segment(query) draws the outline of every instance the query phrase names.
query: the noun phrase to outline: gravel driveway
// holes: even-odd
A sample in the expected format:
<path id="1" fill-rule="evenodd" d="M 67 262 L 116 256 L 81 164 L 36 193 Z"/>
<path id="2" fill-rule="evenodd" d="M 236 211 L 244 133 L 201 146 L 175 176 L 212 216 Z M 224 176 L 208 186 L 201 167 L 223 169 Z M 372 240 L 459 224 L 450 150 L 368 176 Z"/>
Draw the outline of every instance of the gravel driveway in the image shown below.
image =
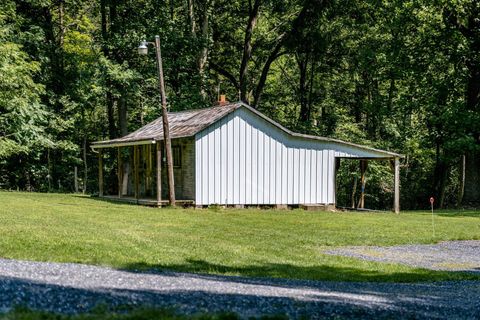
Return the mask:
<path id="1" fill-rule="evenodd" d="M 477 319 L 480 314 L 480 282 L 474 281 L 410 284 L 360 283 L 306 281 L 275 279 L 259 279 L 166 272 L 156 273 L 139 273 L 86 265 L 19 261 L 0 259 L 0 311 L 8 311 L 13 305 L 22 305 L 32 308 L 64 313 L 86 312 L 99 303 L 110 306 L 131 305 L 147 305 L 159 307 L 175 307 L 180 312 L 191 314 L 204 311 L 211 312 L 233 311 L 245 317 L 269 314 L 285 314 L 292 318 L 352 317 L 359 318 L 446 318 Z"/>
<path id="2" fill-rule="evenodd" d="M 467 241 L 451 241 L 441 242 L 437 244 L 423 245 L 405 245 L 385 247 L 369 246 L 364 246 L 344 247 L 326 251 L 327 254 L 347 256 L 367 260 L 381 262 L 398 263 L 416 267 L 426 268 L 436 270 L 480 272 L 480 241 L 473 240 Z"/>

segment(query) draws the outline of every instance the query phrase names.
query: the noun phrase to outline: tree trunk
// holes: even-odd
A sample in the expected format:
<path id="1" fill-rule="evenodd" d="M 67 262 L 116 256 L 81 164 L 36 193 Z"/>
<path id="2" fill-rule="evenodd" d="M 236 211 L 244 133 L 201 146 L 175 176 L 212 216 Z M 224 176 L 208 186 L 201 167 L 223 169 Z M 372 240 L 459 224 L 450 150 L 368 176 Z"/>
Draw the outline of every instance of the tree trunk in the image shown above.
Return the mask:
<path id="1" fill-rule="evenodd" d="M 463 205 L 472 206 L 480 206 L 480 152 L 470 151 L 465 154 L 465 172 L 466 170 L 463 202 L 462 200 Z"/>
<path id="2" fill-rule="evenodd" d="M 360 173 L 361 171 L 360 185 L 361 189 L 360 196 L 358 203 L 358 208 L 364 209 L 365 199 L 365 193 L 366 179 L 365 174 L 368 164 L 367 160 L 360 160 Z"/>
<path id="3" fill-rule="evenodd" d="M 87 190 L 88 169 L 87 160 L 87 139 L 86 135 L 84 135 L 83 140 L 83 155 L 84 171 L 84 175 L 83 184 L 82 193 L 85 194 Z"/>
<path id="4" fill-rule="evenodd" d="M 442 159 L 440 147 L 440 141 L 436 141 L 436 159 L 434 171 L 433 184 L 433 194 L 436 199 L 436 203 L 438 208 L 443 208 L 444 204 L 445 193 L 447 176 L 448 171 L 448 167 L 444 160 Z"/>
<path id="5" fill-rule="evenodd" d="M 362 84 L 357 81 L 355 87 L 355 91 L 353 109 L 353 113 L 355 120 L 355 124 L 360 124 L 362 120 L 362 116 L 361 107 L 363 103 L 364 96 L 364 91 L 362 85 Z"/>
<path id="6" fill-rule="evenodd" d="M 193 37 L 197 36 L 196 35 L 196 29 L 194 13 L 194 5 L 193 0 L 187 0 L 188 18 L 190 26 L 190 31 Z"/>
<path id="7" fill-rule="evenodd" d="M 51 161 L 50 152 L 50 148 L 48 148 L 47 151 L 47 170 L 48 188 L 48 192 L 51 192 L 51 184 L 52 178 Z"/>
<path id="8" fill-rule="evenodd" d="M 115 123 L 114 112 L 114 100 L 112 92 L 110 90 L 110 81 L 107 80 L 106 104 L 107 106 L 107 118 L 108 124 L 109 138 L 112 139 L 117 137 L 116 131 L 117 132 Z"/>
<path id="9" fill-rule="evenodd" d="M 395 85 L 395 80 L 392 75 L 390 79 L 390 84 L 388 92 L 387 109 L 389 113 L 390 116 L 392 112 L 393 98 L 396 88 Z"/>
<path id="10" fill-rule="evenodd" d="M 59 3 L 59 32 L 58 39 L 59 47 L 62 48 L 64 43 L 64 37 L 66 29 L 65 30 L 64 15 L 64 0 L 60 0 Z"/>
<path id="11" fill-rule="evenodd" d="M 309 125 L 311 125 L 312 121 L 312 106 L 314 102 L 315 97 L 314 96 L 314 92 L 315 70 L 315 59 L 311 59 L 310 64 L 311 64 L 310 71 L 310 77 L 308 87 L 307 101 L 307 105 L 308 117 Z"/>
<path id="12" fill-rule="evenodd" d="M 463 200 L 465 184 L 465 177 L 466 179 L 465 172 L 465 155 L 460 156 L 459 173 L 459 186 L 456 206 L 459 207 L 461 204 Z"/>
<path id="13" fill-rule="evenodd" d="M 108 134 L 110 139 L 116 138 L 116 128 L 114 116 L 114 98 L 111 90 L 112 84 L 107 74 L 106 77 L 106 107 L 108 126 Z M 110 51 L 108 48 L 109 35 L 108 28 L 107 5 L 106 2 L 108 0 L 100 0 L 101 25 L 102 45 L 102 50 L 103 54 L 106 58 L 110 58 Z"/>
<path id="14" fill-rule="evenodd" d="M 355 208 L 356 207 L 356 203 L 355 198 L 356 198 L 357 182 L 357 176 L 355 175 L 353 175 L 352 180 L 352 184 L 351 203 L 351 208 Z M 356 170 L 356 167 L 354 162 L 351 162 L 350 167 L 350 172 L 352 172 Z"/>
<path id="15" fill-rule="evenodd" d="M 250 7 L 249 17 L 245 33 L 243 52 L 239 75 L 240 97 L 241 101 L 247 102 L 247 93 L 248 91 L 247 86 L 247 82 L 248 64 L 251 58 L 252 44 L 251 42 L 253 33 L 258 17 L 261 0 L 255 0 L 253 7 Z"/>
<path id="16" fill-rule="evenodd" d="M 299 122 L 304 124 L 309 121 L 309 116 L 307 98 L 308 87 L 307 82 L 307 73 L 309 57 L 309 53 L 308 52 L 304 54 L 297 54 L 297 62 L 299 70 L 299 84 L 298 91 L 300 106 Z"/>
<path id="17" fill-rule="evenodd" d="M 45 40 L 48 47 L 48 56 L 50 60 L 50 77 L 48 85 L 54 93 L 58 95 L 62 95 L 64 91 L 64 73 L 62 59 L 61 48 L 58 46 L 59 42 L 58 38 L 55 33 L 55 23 L 51 8 L 47 6 L 43 10 Z M 55 111 L 59 113 L 62 105 L 57 100 L 54 104 Z"/>
<path id="18" fill-rule="evenodd" d="M 351 208 L 355 208 L 356 203 L 355 199 L 356 195 L 357 183 L 357 178 L 355 175 L 352 179 L 352 185 L 351 202 Z"/>
<path id="19" fill-rule="evenodd" d="M 75 193 L 78 193 L 79 192 L 78 177 L 78 167 L 76 166 L 74 166 L 74 185 Z"/>
<path id="20" fill-rule="evenodd" d="M 284 33 L 279 39 L 276 45 L 272 51 L 269 55 L 262 69 L 262 72 L 254 93 L 254 98 L 252 106 L 256 108 L 260 102 L 260 99 L 264 88 L 271 65 L 280 55 L 279 53 L 284 43 L 285 35 Z"/>
<path id="21" fill-rule="evenodd" d="M 106 4 L 106 0 L 101 0 L 100 3 L 101 23 L 101 31 L 103 44 L 102 46 L 102 50 L 106 58 L 108 55 L 108 48 L 106 44 L 108 38 L 107 23 L 107 15 Z"/>
<path id="22" fill-rule="evenodd" d="M 125 136 L 128 132 L 127 108 L 125 93 L 122 93 L 118 100 L 118 115 L 120 132 L 120 136 Z"/>
<path id="23" fill-rule="evenodd" d="M 207 63 L 208 53 L 208 41 L 209 19 L 209 8 L 211 5 L 209 0 L 204 0 L 202 11 L 203 12 L 201 24 L 201 48 L 197 59 L 197 63 L 199 75 L 201 83 L 200 93 L 204 99 L 208 97 L 205 91 L 205 68 Z M 194 34 L 195 26 L 196 25 L 192 25 L 192 31 Z M 192 16 L 193 14 L 193 7 L 192 9 Z"/>
<path id="24" fill-rule="evenodd" d="M 444 209 L 445 207 L 446 188 L 446 184 L 448 177 L 449 169 L 448 171 L 448 167 L 444 172 L 441 185 L 440 185 L 438 206 L 440 209 Z"/>

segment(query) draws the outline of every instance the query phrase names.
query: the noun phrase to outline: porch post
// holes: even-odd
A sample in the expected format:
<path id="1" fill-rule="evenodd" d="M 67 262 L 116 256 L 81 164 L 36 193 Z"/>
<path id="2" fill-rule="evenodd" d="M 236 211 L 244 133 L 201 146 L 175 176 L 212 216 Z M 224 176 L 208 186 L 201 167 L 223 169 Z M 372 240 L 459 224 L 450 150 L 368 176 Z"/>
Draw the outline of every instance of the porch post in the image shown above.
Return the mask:
<path id="1" fill-rule="evenodd" d="M 134 189 L 135 199 L 137 199 L 138 201 L 139 195 L 139 177 L 138 158 L 139 156 L 138 147 L 136 144 L 134 147 Z"/>
<path id="2" fill-rule="evenodd" d="M 341 163 L 341 158 L 335 157 L 335 170 L 334 177 L 335 181 L 334 188 L 334 204 L 335 208 L 337 204 L 338 183 L 338 178 L 337 180 L 338 171 L 340 167 Z"/>
<path id="3" fill-rule="evenodd" d="M 365 174 L 367 167 L 368 163 L 367 160 L 360 160 L 361 179 L 360 181 L 361 189 L 361 193 L 359 202 L 358 207 L 359 208 L 363 209 L 364 208 L 365 192 L 365 184 L 366 186 Z"/>
<path id="4" fill-rule="evenodd" d="M 147 190 L 149 196 L 150 195 L 151 195 L 153 190 L 152 189 L 152 182 L 153 180 L 151 174 L 152 176 L 152 146 L 153 145 L 150 144 L 146 145 L 146 156 L 147 154 L 146 163 L 146 180 L 145 185 L 146 185 L 145 189 Z"/>
<path id="5" fill-rule="evenodd" d="M 98 178 L 99 184 L 99 196 L 102 197 L 103 195 L 103 158 L 102 149 L 99 149 L 98 154 L 98 168 L 99 180 Z"/>
<path id="6" fill-rule="evenodd" d="M 161 204 L 161 163 L 162 159 L 161 152 L 161 146 L 159 140 L 156 144 L 156 160 L 157 164 L 156 169 L 156 185 L 157 183 L 156 191 L 156 195 L 157 205 L 160 206 Z"/>
<path id="7" fill-rule="evenodd" d="M 117 150 L 117 163 L 118 169 L 117 167 L 118 175 L 118 197 L 121 198 L 122 196 L 122 192 L 123 170 L 123 166 L 121 154 L 121 147 L 118 147 Z"/>
<path id="8" fill-rule="evenodd" d="M 400 211 L 400 161 L 398 157 L 397 156 L 394 160 L 394 212 L 398 214 Z"/>

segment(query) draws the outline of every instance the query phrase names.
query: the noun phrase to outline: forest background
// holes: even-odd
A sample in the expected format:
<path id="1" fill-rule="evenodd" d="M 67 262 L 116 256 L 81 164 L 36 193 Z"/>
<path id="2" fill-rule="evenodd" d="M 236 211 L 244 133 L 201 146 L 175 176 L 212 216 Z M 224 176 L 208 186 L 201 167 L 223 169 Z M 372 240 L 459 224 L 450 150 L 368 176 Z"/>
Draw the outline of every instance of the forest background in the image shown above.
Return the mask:
<path id="1" fill-rule="evenodd" d="M 426 208 L 430 196 L 435 196 L 437 207 L 480 206 L 480 4 L 474 0 L 120 0 L 1 0 L 0 5 L 0 189 L 59 192 L 75 191 L 74 171 L 78 172 L 79 191 L 94 193 L 97 189 L 97 157 L 90 149 L 90 142 L 121 136 L 160 116 L 160 107 L 154 53 L 146 57 L 137 55 L 138 43 L 144 39 L 151 41 L 156 34 L 161 35 L 168 104 L 171 111 L 201 108 L 215 104 L 221 92 L 231 101 L 243 100 L 290 129 L 300 132 L 338 138 L 405 154 L 401 174 L 401 196 L 403 209 Z M 367 170 L 366 207 L 385 208 L 391 206 L 393 183 L 391 168 L 387 162 L 371 162 Z M 344 161 L 339 172 L 338 204 L 349 206 L 357 202 L 358 161 Z M 115 164 L 111 160 L 108 179 L 114 179 Z"/>

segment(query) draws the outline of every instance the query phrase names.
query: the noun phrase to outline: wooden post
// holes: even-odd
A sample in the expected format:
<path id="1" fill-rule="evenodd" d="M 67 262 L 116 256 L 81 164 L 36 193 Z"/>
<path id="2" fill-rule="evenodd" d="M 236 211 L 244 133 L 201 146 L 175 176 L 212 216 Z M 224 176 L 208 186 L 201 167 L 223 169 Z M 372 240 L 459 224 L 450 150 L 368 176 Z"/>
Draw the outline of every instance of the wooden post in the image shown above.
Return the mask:
<path id="1" fill-rule="evenodd" d="M 360 165 L 361 177 L 360 182 L 361 190 L 360 199 L 358 204 L 358 208 L 364 208 L 365 194 L 365 187 L 366 183 L 365 174 L 367 167 L 368 163 L 367 160 L 360 160 Z"/>
<path id="2" fill-rule="evenodd" d="M 146 172 L 145 177 L 146 175 L 145 185 L 146 193 L 151 196 L 152 192 L 152 151 L 151 144 L 149 144 L 145 146 L 146 164 Z"/>
<path id="3" fill-rule="evenodd" d="M 334 188 L 334 204 L 336 207 L 337 203 L 338 183 L 337 174 L 338 176 L 338 171 L 340 168 L 341 162 L 341 158 L 337 158 L 336 156 L 335 161 L 335 166 L 334 181 L 335 179 Z"/>
<path id="4" fill-rule="evenodd" d="M 156 185 L 157 183 L 156 191 L 156 195 L 157 205 L 160 206 L 161 204 L 161 169 L 162 163 L 161 165 L 162 159 L 161 150 L 161 146 L 160 142 L 156 142 L 156 160 L 157 164 L 156 173 Z"/>
<path id="5" fill-rule="evenodd" d="M 138 164 L 139 152 L 138 147 L 136 144 L 134 147 L 134 189 L 135 197 L 138 201 L 139 195 L 139 171 Z"/>
<path id="6" fill-rule="evenodd" d="M 394 161 L 394 212 L 398 214 L 400 211 L 400 162 L 399 158 L 395 158 Z"/>
<path id="7" fill-rule="evenodd" d="M 99 149 L 98 154 L 98 166 L 99 180 L 98 178 L 99 184 L 99 196 L 102 197 L 103 195 L 103 158 L 102 149 Z"/>
<path id="8" fill-rule="evenodd" d="M 122 191 L 123 173 L 123 166 L 121 153 L 121 149 L 122 148 L 118 147 L 117 152 L 117 163 L 118 169 L 117 167 L 118 175 L 118 197 L 121 198 L 122 196 Z"/>

